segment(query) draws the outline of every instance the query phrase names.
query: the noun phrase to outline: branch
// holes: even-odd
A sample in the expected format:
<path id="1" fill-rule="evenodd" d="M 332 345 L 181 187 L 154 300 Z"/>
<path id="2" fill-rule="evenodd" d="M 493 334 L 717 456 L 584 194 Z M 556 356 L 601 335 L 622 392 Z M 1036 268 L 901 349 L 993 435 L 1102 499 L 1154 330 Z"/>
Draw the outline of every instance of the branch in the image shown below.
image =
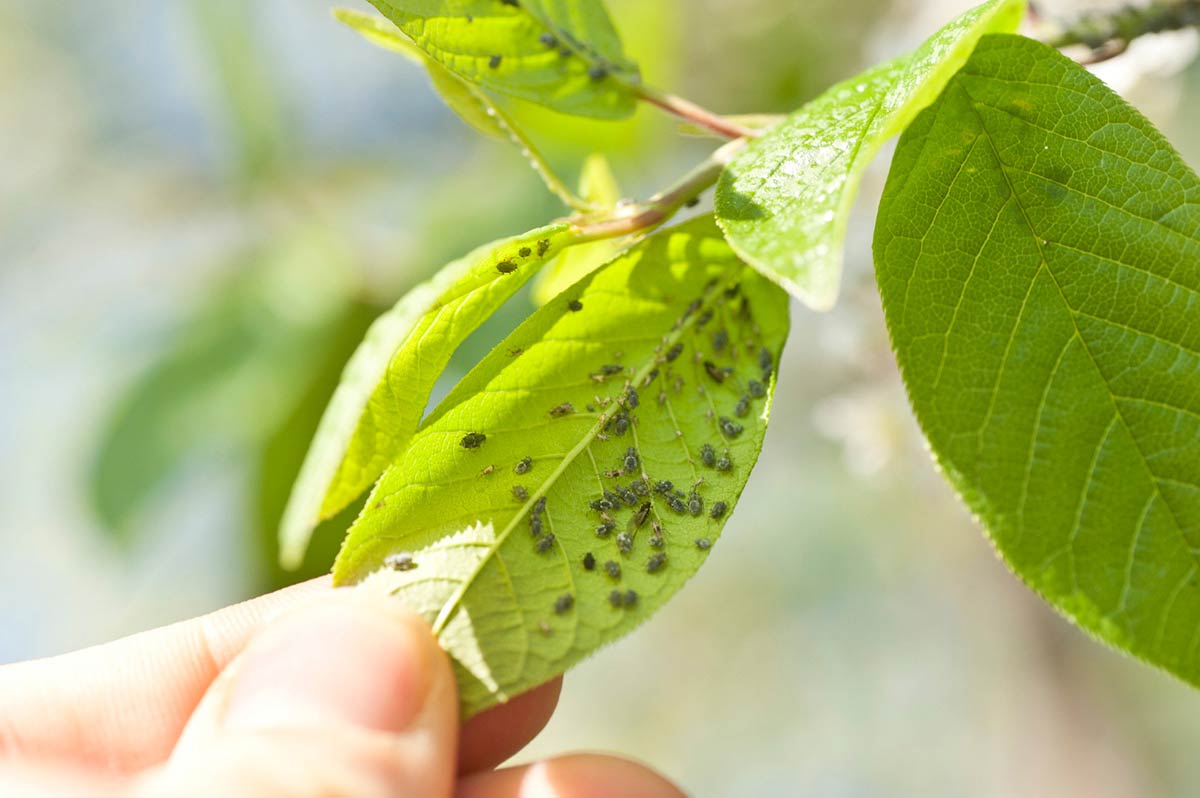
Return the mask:
<path id="1" fill-rule="evenodd" d="M 1093 63 L 1111 58 L 1123 52 L 1133 40 L 1145 35 L 1200 26 L 1200 0 L 1160 0 L 1143 7 L 1128 6 L 1110 11 L 1088 13 L 1070 23 L 1042 20 L 1031 5 L 1031 14 L 1035 21 L 1037 38 L 1045 44 L 1060 49 L 1075 46 L 1086 46 L 1092 53 L 1083 63 Z"/>

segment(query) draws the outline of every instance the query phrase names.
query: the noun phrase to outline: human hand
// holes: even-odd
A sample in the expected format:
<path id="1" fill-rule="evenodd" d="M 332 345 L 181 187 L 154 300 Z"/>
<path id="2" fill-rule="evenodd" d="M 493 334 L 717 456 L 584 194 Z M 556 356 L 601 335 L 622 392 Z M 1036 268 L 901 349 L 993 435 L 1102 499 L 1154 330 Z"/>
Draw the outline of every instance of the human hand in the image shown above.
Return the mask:
<path id="1" fill-rule="evenodd" d="M 454 679 L 447 659 L 422 621 L 392 601 L 332 590 L 326 580 L 317 580 L 192 620 L 57 658 L 0 667 L 0 795 L 12 798 L 49 795 L 142 798 L 165 796 L 388 796 L 395 798 L 677 798 L 679 790 L 644 767 L 619 758 L 597 755 L 572 755 L 515 768 L 493 769 L 541 731 L 558 701 L 559 679 L 472 719 L 460 729 Z"/>

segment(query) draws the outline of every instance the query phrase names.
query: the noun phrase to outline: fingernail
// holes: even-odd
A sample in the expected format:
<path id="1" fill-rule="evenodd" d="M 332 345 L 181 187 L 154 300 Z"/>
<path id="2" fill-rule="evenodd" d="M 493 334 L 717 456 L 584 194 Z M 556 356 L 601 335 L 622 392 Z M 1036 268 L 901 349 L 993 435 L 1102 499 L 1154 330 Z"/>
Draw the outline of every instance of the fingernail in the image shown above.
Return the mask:
<path id="1" fill-rule="evenodd" d="M 437 649 L 431 634 L 419 618 L 364 600 L 342 600 L 295 611 L 266 629 L 248 647 L 237 666 L 224 717 L 226 726 L 255 730 L 321 726 L 335 721 L 380 731 L 399 732 L 408 727 L 418 715 L 430 689 L 431 659 Z"/>

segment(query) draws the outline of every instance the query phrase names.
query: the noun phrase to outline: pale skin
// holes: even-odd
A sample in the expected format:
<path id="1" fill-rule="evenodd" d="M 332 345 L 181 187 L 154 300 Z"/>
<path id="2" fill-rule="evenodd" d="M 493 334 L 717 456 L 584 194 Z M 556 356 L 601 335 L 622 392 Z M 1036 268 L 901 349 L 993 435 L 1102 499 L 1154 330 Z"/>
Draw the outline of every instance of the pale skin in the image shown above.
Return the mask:
<path id="1" fill-rule="evenodd" d="M 629 760 L 603 755 L 570 755 L 522 766 L 496 769 L 540 732 L 556 706 L 561 682 L 556 680 L 459 725 L 454 681 L 449 663 L 422 621 L 393 601 L 334 589 L 319 579 L 191 620 L 64 656 L 0 667 L 0 795 L 12 798 L 89 795 L 98 798 L 156 798 L 168 796 L 348 796 L 406 798 L 680 798 L 681 791 L 656 773 Z"/>

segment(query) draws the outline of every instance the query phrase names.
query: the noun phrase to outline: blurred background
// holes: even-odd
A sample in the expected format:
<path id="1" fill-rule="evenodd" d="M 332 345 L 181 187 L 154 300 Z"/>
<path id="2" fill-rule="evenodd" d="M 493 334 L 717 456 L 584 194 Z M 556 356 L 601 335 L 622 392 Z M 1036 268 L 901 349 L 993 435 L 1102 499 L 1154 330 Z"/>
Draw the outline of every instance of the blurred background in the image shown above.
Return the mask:
<path id="1" fill-rule="evenodd" d="M 482 242 L 529 228 L 563 212 L 512 148 L 480 137 L 442 107 L 418 69 L 333 22 L 326 0 L 94 0 L 7 0 L 0 8 L 0 663 L 50 655 L 190 616 L 327 570 L 348 516 L 325 525 L 301 575 L 276 568 L 274 532 L 287 492 L 342 364 L 373 317 L 446 261 Z M 931 463 L 905 402 L 882 322 L 870 267 L 872 216 L 887 168 L 883 157 L 867 177 L 849 237 L 846 290 L 837 310 L 819 317 L 797 306 L 765 453 L 726 535 L 732 543 L 639 633 L 600 652 L 568 676 L 558 715 L 521 759 L 577 748 L 615 750 L 651 762 L 700 796 L 1174 796 L 1200 792 L 1200 694 L 1092 642 L 1054 615 L 1009 575 Z M 854 71 L 906 50 L 972 3 L 965 0 L 609 0 L 615 19 L 648 81 L 724 112 L 787 112 Z M 589 151 L 607 152 L 627 194 L 644 197 L 701 158 L 713 144 L 677 136 L 676 125 L 645 108 L 629 123 L 592 123 L 520 107 L 515 112 L 570 181 Z M 1162 128 L 1193 164 L 1200 164 L 1200 66 L 1192 64 L 1194 34 L 1147 39 L 1099 71 Z M 456 355 L 450 379 L 460 375 L 533 306 L 523 293 Z M 1097 4 L 1041 3 L 1052 14 Z"/>

